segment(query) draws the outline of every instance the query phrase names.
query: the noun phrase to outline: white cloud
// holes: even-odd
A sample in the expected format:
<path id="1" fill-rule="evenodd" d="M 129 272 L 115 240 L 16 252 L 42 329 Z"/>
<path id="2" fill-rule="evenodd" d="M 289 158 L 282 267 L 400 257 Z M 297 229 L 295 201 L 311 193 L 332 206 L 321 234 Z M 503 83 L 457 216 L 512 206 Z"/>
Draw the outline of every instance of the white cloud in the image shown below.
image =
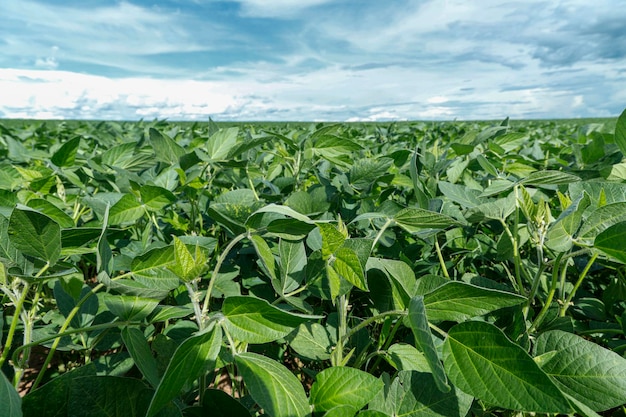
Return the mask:
<path id="1" fill-rule="evenodd" d="M 244 16 L 263 17 L 267 17 L 284 18 L 291 17 L 311 7 L 322 5 L 328 3 L 332 3 L 333 0 L 248 0 L 234 0 L 241 4 L 242 9 Z"/>

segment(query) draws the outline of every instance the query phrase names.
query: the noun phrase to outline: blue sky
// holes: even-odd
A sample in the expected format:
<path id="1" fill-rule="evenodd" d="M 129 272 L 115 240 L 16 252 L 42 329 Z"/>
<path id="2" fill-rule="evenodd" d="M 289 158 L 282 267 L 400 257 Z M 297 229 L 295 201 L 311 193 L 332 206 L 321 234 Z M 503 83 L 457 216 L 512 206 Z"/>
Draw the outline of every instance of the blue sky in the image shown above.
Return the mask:
<path id="1" fill-rule="evenodd" d="M 471 0 L 230 0 L 107 1 L 0 0 L 0 118 L 126 119 L 213 120 L 443 120 L 602 117 L 618 115 L 626 106 L 626 9 L 619 0 L 531 0 L 519 1 Z"/>

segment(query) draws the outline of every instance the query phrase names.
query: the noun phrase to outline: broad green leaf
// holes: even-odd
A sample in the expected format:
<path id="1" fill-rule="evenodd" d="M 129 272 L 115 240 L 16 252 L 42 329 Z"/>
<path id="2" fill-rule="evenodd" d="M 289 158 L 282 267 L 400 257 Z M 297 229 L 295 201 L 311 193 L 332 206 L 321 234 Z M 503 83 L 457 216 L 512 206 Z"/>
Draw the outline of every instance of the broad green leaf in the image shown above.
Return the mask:
<path id="1" fill-rule="evenodd" d="M 22 417 L 22 399 L 16 390 L 6 377 L 2 371 L 0 371 L 0 406 L 2 410 L 2 415 L 8 417 Z"/>
<path id="2" fill-rule="evenodd" d="M 185 417 L 189 412 L 189 417 L 204 417 L 208 416 L 215 417 L 251 417 L 251 415 L 247 408 L 239 401 L 220 389 L 208 389 L 204 392 L 202 406 L 195 409 L 185 409 Z"/>
<path id="3" fill-rule="evenodd" d="M 353 285 L 363 290 L 367 291 L 367 283 L 365 279 L 364 271 L 358 256 L 355 251 L 347 247 L 343 246 L 334 251 L 334 260 L 332 265 L 334 269 L 340 276 Z"/>
<path id="4" fill-rule="evenodd" d="M 192 306 L 178 306 L 162 305 L 158 305 L 154 311 L 154 315 L 149 319 L 150 323 L 155 323 L 172 319 L 183 318 L 192 315 L 194 312 Z"/>
<path id="5" fill-rule="evenodd" d="M 444 196 L 445 196 L 452 201 L 460 205 L 464 208 L 470 208 L 475 207 L 486 202 L 484 198 L 479 197 L 481 192 L 463 185 L 450 183 L 443 181 L 439 181 L 437 185 Z"/>
<path id="6" fill-rule="evenodd" d="M 170 266 L 174 265 L 175 261 L 175 254 L 172 246 L 153 249 L 141 255 L 134 258 L 131 264 L 131 272 L 134 279 L 149 288 L 164 290 L 168 291 L 177 288 L 179 284 L 179 279 L 177 275 L 169 270 Z"/>
<path id="7" fill-rule="evenodd" d="M 575 239 L 576 242 L 585 245 L 592 245 L 596 237 L 602 232 L 611 226 L 626 221 L 626 202 L 618 202 L 616 203 L 608 204 L 597 209 L 590 213 L 589 217 L 583 221 L 578 234 Z"/>
<path id="8" fill-rule="evenodd" d="M 295 219 L 288 218 L 286 219 L 277 219 L 270 222 L 267 226 L 267 231 L 275 236 L 292 241 L 304 239 L 316 226 L 310 223 L 306 223 Z"/>
<path id="9" fill-rule="evenodd" d="M 494 166 L 484 155 L 480 154 L 476 155 L 476 159 L 479 164 L 486 172 L 495 177 L 499 177 L 499 174 L 497 170 Z"/>
<path id="10" fill-rule="evenodd" d="M 309 317 L 293 314 L 280 309 L 261 299 L 250 296 L 237 296 L 225 298 L 222 308 L 222 312 L 225 318 L 223 325 L 236 340 L 253 344 L 268 343 L 286 336 L 301 324 L 314 317 Z"/>
<path id="11" fill-rule="evenodd" d="M 626 110 L 624 110 L 619 117 L 616 124 L 615 133 L 615 142 L 622 153 L 622 155 L 626 156 Z"/>
<path id="12" fill-rule="evenodd" d="M 304 417 L 310 415 L 310 409 L 304 389 L 299 380 L 283 365 L 267 357 L 254 353 L 249 352 L 238 354 L 235 358 L 235 363 L 243 379 L 244 383 L 254 400 L 264 411 L 268 415 L 272 417 Z"/>
<path id="13" fill-rule="evenodd" d="M 569 414 L 573 411 L 568 401 L 547 374 L 543 372 L 526 351 L 509 340 L 502 331 L 489 323 L 468 321 L 458 324 L 449 330 L 442 352 L 445 370 L 451 382 L 463 391 L 490 404 L 508 409 L 529 412 Z"/>
<path id="14" fill-rule="evenodd" d="M 544 361 L 538 362 L 541 369 L 549 375 L 561 390 L 595 411 L 604 411 L 626 403 L 626 359 L 611 351 L 571 333 L 556 330 L 543 333 L 538 337 L 535 346 L 535 354 L 540 355 L 555 352 Z"/>
<path id="15" fill-rule="evenodd" d="M 58 223 L 60 227 L 65 228 L 71 228 L 75 226 L 74 220 L 67 214 L 49 201 L 42 199 L 32 199 L 27 202 L 27 206 L 49 217 Z"/>
<path id="16" fill-rule="evenodd" d="M 163 210 L 167 206 L 175 202 L 176 198 L 172 192 L 162 187 L 151 185 L 145 185 L 140 188 L 140 191 L 141 200 L 144 206 L 153 211 L 158 211 Z"/>
<path id="17" fill-rule="evenodd" d="M 330 354 L 334 343 L 332 337 L 327 328 L 318 323 L 303 323 L 293 332 L 288 337 L 290 346 L 300 355 L 308 359 L 321 361 L 330 359 Z"/>
<path id="18" fill-rule="evenodd" d="M 158 373 L 157 364 L 145 336 L 139 329 L 136 328 L 124 327 L 121 332 L 122 339 L 135 364 L 142 374 L 152 387 L 156 388 L 160 382 L 160 378 Z"/>
<path id="19" fill-rule="evenodd" d="M 564 252 L 572 248 L 573 238 L 580 226 L 582 218 L 584 212 L 591 203 L 589 196 L 585 191 L 581 195 L 564 210 L 554 223 L 551 224 L 548 232 L 546 245 L 551 249 L 560 252 Z"/>
<path id="20" fill-rule="evenodd" d="M 102 376 L 88 376 L 72 380 L 68 397 L 68 416 L 79 417 L 144 417 L 152 391 L 145 384 L 137 379 L 104 375 Z"/>
<path id="21" fill-rule="evenodd" d="M 568 185 L 569 195 L 573 198 L 579 196 L 586 192 L 589 196 L 591 201 L 590 208 L 596 208 L 606 204 L 610 204 L 618 202 L 626 202 L 626 183 L 603 181 L 582 181 L 573 183 Z"/>
<path id="22" fill-rule="evenodd" d="M 469 222 L 480 222 L 487 219 L 498 220 L 504 220 L 515 211 L 516 203 L 515 193 L 511 193 L 505 198 L 500 198 L 496 200 L 481 204 L 468 210 L 466 217 Z"/>
<path id="23" fill-rule="evenodd" d="M 205 252 L 201 249 L 199 245 L 195 246 L 193 255 L 185 243 L 182 242 L 178 237 L 174 236 L 174 263 L 167 268 L 172 272 L 181 280 L 185 282 L 189 282 L 199 277 L 202 272 L 206 267 L 207 259 Z"/>
<path id="24" fill-rule="evenodd" d="M 356 190 L 366 190 L 373 186 L 378 178 L 388 173 L 389 169 L 393 163 L 393 159 L 385 157 L 379 158 L 360 159 L 355 162 L 350 169 L 349 174 L 350 183 Z"/>
<path id="25" fill-rule="evenodd" d="M 467 415 L 473 401 L 472 397 L 455 388 L 443 393 L 436 388 L 435 382 L 431 374 L 412 371 L 401 371 L 384 393 L 384 402 L 376 404 L 373 408 L 371 404 L 368 409 L 380 411 L 390 416 L 415 417 L 463 417 Z"/>
<path id="26" fill-rule="evenodd" d="M 217 197 L 209 206 L 208 213 L 214 220 L 224 226 L 234 234 L 239 234 L 245 232 L 246 228 L 246 222 L 251 215 L 262 205 L 257 199 L 253 191 L 249 189 L 239 189 L 226 192 Z"/>
<path id="27" fill-rule="evenodd" d="M 411 180 L 418 204 L 421 209 L 426 209 L 429 205 L 429 199 L 428 195 L 424 192 L 424 186 L 419 176 L 420 172 L 419 165 L 419 144 L 413 153 L 410 164 L 409 171 Z"/>
<path id="28" fill-rule="evenodd" d="M 385 358 L 393 367 L 399 371 L 413 371 L 426 372 L 430 373 L 431 369 L 429 364 L 425 357 L 424 353 L 419 351 L 413 346 L 406 343 L 397 343 L 390 346 L 386 353 Z"/>
<path id="29" fill-rule="evenodd" d="M 257 235 L 252 235 L 250 239 L 260 260 L 271 280 L 274 281 L 277 279 L 276 270 L 276 263 L 272 252 L 269 246 L 265 240 L 261 236 Z"/>
<path id="30" fill-rule="evenodd" d="M 461 322 L 470 318 L 480 316 L 502 308 L 518 305 L 526 301 L 525 297 L 512 293 L 480 287 L 459 281 L 451 281 L 424 295 L 424 303 L 428 317 L 432 322 L 449 321 L 454 321 Z"/>
<path id="31" fill-rule="evenodd" d="M 520 184 L 531 185 L 558 185 L 569 184 L 575 182 L 580 181 L 579 177 L 575 175 L 560 171 L 548 170 L 543 171 L 535 171 L 519 181 Z"/>
<path id="32" fill-rule="evenodd" d="M 145 214 L 145 210 L 141 203 L 131 194 L 124 194 L 124 196 L 111 207 L 109 214 L 109 224 L 113 225 L 133 223 Z"/>
<path id="33" fill-rule="evenodd" d="M 237 126 L 225 129 L 221 129 L 210 136 L 205 145 L 205 149 L 210 159 L 214 161 L 226 160 L 230 155 L 231 150 L 237 145 L 237 137 L 239 129 Z"/>
<path id="34" fill-rule="evenodd" d="M 428 364 L 436 385 L 441 392 L 449 392 L 451 388 L 448 384 L 444 370 L 438 354 L 436 350 L 431 332 L 429 326 L 423 296 L 415 296 L 411 298 L 408 309 L 408 317 L 411 329 L 414 336 L 417 348 L 423 353 Z"/>
<path id="35" fill-rule="evenodd" d="M 301 284 L 306 276 L 307 259 L 305 246 L 303 241 L 293 241 L 281 239 L 278 246 L 279 253 L 280 273 L 282 287 L 281 289 L 283 294 L 293 291 Z"/>
<path id="36" fill-rule="evenodd" d="M 56 263 L 60 255 L 61 249 L 61 232 L 59 224 L 47 216 L 38 212 L 25 208 L 15 208 L 10 218 L 8 226 L 8 232 L 10 243 L 24 254 L 29 256 L 33 256 L 48 262 L 52 265 Z"/>
<path id="37" fill-rule="evenodd" d="M 411 233 L 416 233 L 423 229 L 442 229 L 459 223 L 449 216 L 428 210 L 417 208 L 405 208 L 397 213 L 393 218 L 396 224 Z"/>
<path id="38" fill-rule="evenodd" d="M 140 321 L 149 316 L 159 303 L 159 300 L 148 298 L 144 298 L 136 296 L 121 295 L 105 294 L 102 298 L 109 311 L 124 321 Z"/>
<path id="39" fill-rule="evenodd" d="M 213 370 L 218 355 L 222 344 L 222 330 L 220 326 L 214 326 L 213 329 L 187 339 L 176 349 L 150 403 L 146 417 L 154 416 L 167 404 L 179 394 L 185 385 L 202 376 L 205 372 Z"/>
<path id="40" fill-rule="evenodd" d="M 96 367 L 93 362 L 84 366 L 81 366 L 62 374 L 35 390 L 28 393 L 22 400 L 22 409 L 26 417 L 65 417 L 71 415 L 68 411 L 72 390 L 72 386 L 82 379 L 89 376 L 96 376 Z"/>
<path id="41" fill-rule="evenodd" d="M 352 406 L 348 405 L 338 405 L 328 410 L 324 413 L 323 417 L 354 417 L 357 412 L 359 410 Z"/>
<path id="42" fill-rule="evenodd" d="M 399 310 L 403 310 L 408 307 L 409 302 L 411 298 L 415 293 L 416 283 L 416 279 L 415 274 L 410 266 L 406 262 L 391 259 L 371 258 L 368 259 L 366 267 L 368 271 L 371 269 L 377 269 L 383 271 L 388 278 L 391 285 L 393 301 L 395 308 Z"/>
<path id="43" fill-rule="evenodd" d="M 253 214 L 254 215 L 262 213 L 270 213 L 281 214 L 299 221 L 309 224 L 314 224 L 313 220 L 307 216 L 296 211 L 289 206 L 273 204 L 268 204 L 256 210 Z"/>
<path id="44" fill-rule="evenodd" d="M 156 155 L 157 160 L 171 164 L 177 164 L 180 158 L 186 153 L 183 147 L 179 145 L 172 139 L 162 134 L 157 130 L 151 127 L 149 130 L 150 139 Z"/>
<path id="45" fill-rule="evenodd" d="M 327 223 L 319 223 L 318 227 L 322 236 L 322 253 L 323 259 L 327 259 L 342 245 L 346 238 L 334 225 Z"/>
<path id="46" fill-rule="evenodd" d="M 332 163 L 334 163 L 340 166 L 349 168 L 352 164 L 351 157 L 354 151 L 363 149 L 362 145 L 347 138 L 331 135 L 323 135 L 316 140 L 310 149 L 314 154 L 318 155 Z"/>
<path id="47" fill-rule="evenodd" d="M 624 263 L 626 263 L 626 221 L 617 223 L 609 227 L 596 236 L 594 243 L 594 248 L 598 249 L 607 254 Z"/>
<path id="48" fill-rule="evenodd" d="M 311 388 L 310 400 L 313 406 L 315 412 L 327 411 L 337 406 L 347 405 L 353 407 L 358 410 L 365 406 L 377 392 L 383 388 L 383 382 L 379 379 L 370 374 L 355 368 L 337 366 L 324 369 L 316 375 L 316 381 Z"/>
<path id="49" fill-rule="evenodd" d="M 53 292 L 58 309 L 65 317 L 68 317 L 70 313 L 77 305 L 78 301 L 92 292 L 91 288 L 86 285 L 82 285 L 81 291 L 74 297 L 67 292 L 62 286 L 60 281 L 56 281 L 54 287 Z M 91 295 L 81 305 L 77 314 L 76 313 L 71 321 L 71 326 L 76 329 L 90 326 L 98 312 L 99 304 L 98 299 L 95 295 Z"/>
<path id="50" fill-rule="evenodd" d="M 77 151 L 80 145 L 81 138 L 82 137 L 78 136 L 66 142 L 52 155 L 51 160 L 52 163 L 59 167 L 72 167 L 74 164 Z"/>

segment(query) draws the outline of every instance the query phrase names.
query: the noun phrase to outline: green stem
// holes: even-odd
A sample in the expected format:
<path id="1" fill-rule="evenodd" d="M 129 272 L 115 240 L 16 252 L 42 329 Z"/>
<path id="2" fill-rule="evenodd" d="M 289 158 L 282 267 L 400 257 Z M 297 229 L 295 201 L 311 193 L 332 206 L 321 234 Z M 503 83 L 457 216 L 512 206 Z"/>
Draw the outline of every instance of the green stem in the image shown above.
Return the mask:
<path id="1" fill-rule="evenodd" d="M 104 284 L 99 284 L 79 300 L 76 305 L 69 313 L 65 321 L 59 331 L 59 334 L 63 334 L 70 325 L 72 320 L 86 301 L 99 290 L 104 287 Z M 35 390 L 41 382 L 47 368 L 52 360 L 54 354 L 61 340 L 61 336 L 56 335 L 49 340 L 55 339 L 49 351 L 45 361 L 37 377 L 32 386 L 31 390 Z M 89 328 L 92 329 L 97 326 L 93 326 Z"/>
<path id="2" fill-rule="evenodd" d="M 515 273 L 514 275 L 518 288 L 519 294 L 523 293 L 523 285 L 521 277 L 521 260 L 519 255 L 518 244 L 517 238 L 513 236 L 511 231 L 506 223 L 503 219 L 499 219 L 503 227 L 505 232 L 511 241 L 512 242 Z"/>
<path id="3" fill-rule="evenodd" d="M 22 346 L 18 347 L 14 352 L 12 356 L 12 360 L 16 361 L 22 351 L 42 344 L 53 340 L 62 338 L 70 335 L 87 331 L 94 331 L 106 329 L 116 327 L 120 327 L 128 325 L 138 324 L 134 322 L 123 322 L 115 321 L 110 323 L 104 323 L 83 328 L 73 329 L 64 331 L 51 336 L 46 337 Z M 35 390 L 32 387 L 31 390 Z"/>
<path id="4" fill-rule="evenodd" d="M 564 317 L 566 312 L 574 297 L 578 289 L 581 285 L 588 272 L 600 253 L 594 253 L 583 270 L 574 286 L 573 290 L 570 293 L 564 303 L 561 309 L 560 316 Z"/>
<path id="5" fill-rule="evenodd" d="M 393 224 L 395 220 L 391 219 L 387 219 L 385 223 L 381 228 L 375 237 L 374 241 L 372 243 L 372 250 L 374 249 L 378 242 L 381 238 L 383 234 L 389 226 Z"/>
<path id="6" fill-rule="evenodd" d="M 346 332 L 341 341 L 343 346 L 352 336 L 362 329 L 375 322 L 386 317 L 395 316 L 405 316 L 407 313 L 403 310 L 393 310 L 384 312 L 374 316 L 368 318 L 364 320 L 357 325 Z"/>
<path id="7" fill-rule="evenodd" d="M 199 295 L 197 290 L 197 286 L 189 282 L 184 282 L 186 287 L 191 301 L 194 309 L 194 313 L 196 317 L 196 321 L 201 332 L 204 328 L 204 317 L 200 306 L 200 302 Z"/>
<path id="8" fill-rule="evenodd" d="M 231 241 L 220 255 L 218 259 L 215 267 L 211 275 L 209 284 L 206 292 L 202 310 L 201 313 L 202 313 L 201 317 L 205 317 L 208 312 L 209 307 L 209 303 L 211 296 L 212 291 L 220 269 L 223 263 L 226 259 L 229 253 L 234 247 L 238 243 L 245 238 L 248 237 L 248 233 L 246 232 L 235 237 Z"/>
<path id="9" fill-rule="evenodd" d="M 560 261 L 564 254 L 560 253 L 556 259 L 552 273 L 552 279 L 550 289 L 547 297 L 541 310 L 531 325 L 528 331 L 530 333 L 536 329 L 543 321 L 550 307 L 558 285 L 559 277 L 559 269 Z"/>
<path id="10" fill-rule="evenodd" d="M 450 280 L 450 276 L 446 267 L 445 262 L 443 258 L 442 252 L 439 244 L 437 236 L 434 236 L 434 243 L 437 254 L 442 270 L 443 275 Z"/>
<path id="11" fill-rule="evenodd" d="M 0 356 L 0 368 L 2 367 L 8 356 L 10 350 L 12 346 L 13 340 L 18 324 L 20 320 L 20 314 L 28 294 L 28 291 L 30 286 L 28 282 L 24 282 L 24 287 L 17 302 L 15 306 L 15 310 L 7 336 L 2 353 L 2 356 Z"/>
<path id="12" fill-rule="evenodd" d="M 537 246 L 538 264 L 537 271 L 533 280 L 532 283 L 531 289 L 528 295 L 527 302 L 523 309 L 524 318 L 526 318 L 533 302 L 537 291 L 539 286 L 541 276 L 545 268 L 543 261 L 543 251 L 541 245 Z"/>
<path id="13" fill-rule="evenodd" d="M 347 325 L 347 320 L 348 308 L 347 295 L 345 294 L 340 296 L 337 300 L 338 320 L 337 339 L 337 343 L 334 351 L 332 357 L 333 366 L 341 366 L 343 359 L 343 355 L 344 343 L 348 340 L 344 338 L 348 334 Z"/>

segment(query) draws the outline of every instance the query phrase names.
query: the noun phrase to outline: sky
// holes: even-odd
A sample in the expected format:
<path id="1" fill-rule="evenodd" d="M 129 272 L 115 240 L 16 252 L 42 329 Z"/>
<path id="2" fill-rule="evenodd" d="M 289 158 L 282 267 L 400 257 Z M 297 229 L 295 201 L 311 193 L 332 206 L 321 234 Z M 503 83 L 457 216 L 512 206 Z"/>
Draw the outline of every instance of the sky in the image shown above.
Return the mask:
<path id="1" fill-rule="evenodd" d="M 0 0 L 0 118 L 145 120 L 288 121 L 475 120 L 600 117 L 618 116 L 626 106 L 626 8 L 621 0 L 463 0 L 123 0 Z"/>

